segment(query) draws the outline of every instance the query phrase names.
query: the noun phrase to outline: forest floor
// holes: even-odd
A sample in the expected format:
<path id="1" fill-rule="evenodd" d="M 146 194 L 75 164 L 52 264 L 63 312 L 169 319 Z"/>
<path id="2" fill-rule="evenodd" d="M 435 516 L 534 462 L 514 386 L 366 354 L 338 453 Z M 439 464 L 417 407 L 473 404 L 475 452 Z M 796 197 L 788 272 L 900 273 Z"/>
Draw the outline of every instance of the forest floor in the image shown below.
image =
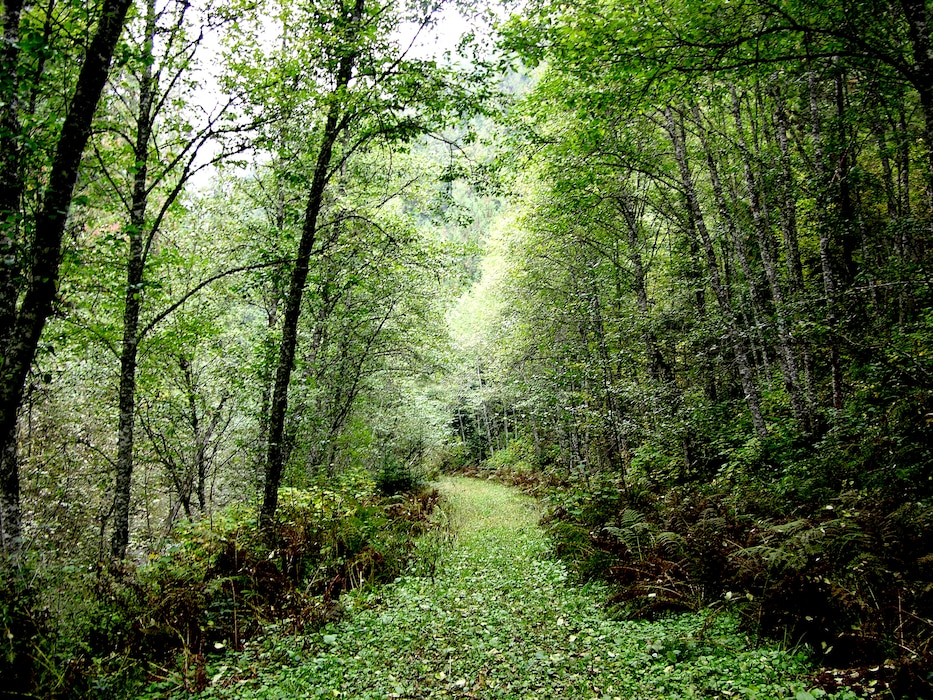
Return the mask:
<path id="1" fill-rule="evenodd" d="M 627 700 L 670 698 L 781 698 L 810 697 L 801 678 L 806 669 L 804 656 L 750 642 L 726 613 L 681 614 L 652 622 L 613 620 L 601 603 L 606 593 L 595 586 L 581 586 L 569 581 L 563 564 L 551 556 L 534 501 L 512 488 L 477 479 L 446 478 L 437 485 L 446 500 L 438 516 L 449 521 L 421 539 L 411 573 L 388 585 L 359 590 L 344 597 L 345 613 L 341 620 L 309 635 L 276 634 L 274 628 L 240 654 L 227 654 L 208 670 L 211 680 L 206 696 L 248 698 L 620 698 Z"/>

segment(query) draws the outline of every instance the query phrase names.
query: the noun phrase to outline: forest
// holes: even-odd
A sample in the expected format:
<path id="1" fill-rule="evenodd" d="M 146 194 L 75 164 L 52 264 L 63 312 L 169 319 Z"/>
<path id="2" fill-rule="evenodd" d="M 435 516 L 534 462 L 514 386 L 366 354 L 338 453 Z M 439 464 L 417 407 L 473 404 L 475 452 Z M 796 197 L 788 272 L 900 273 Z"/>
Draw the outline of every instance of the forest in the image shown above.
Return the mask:
<path id="1" fill-rule="evenodd" d="M 0 0 L 0 546 L 0 697 L 212 697 L 933 698 L 933 3 L 921 0 L 534 0 L 488 4 L 468 0 Z"/>

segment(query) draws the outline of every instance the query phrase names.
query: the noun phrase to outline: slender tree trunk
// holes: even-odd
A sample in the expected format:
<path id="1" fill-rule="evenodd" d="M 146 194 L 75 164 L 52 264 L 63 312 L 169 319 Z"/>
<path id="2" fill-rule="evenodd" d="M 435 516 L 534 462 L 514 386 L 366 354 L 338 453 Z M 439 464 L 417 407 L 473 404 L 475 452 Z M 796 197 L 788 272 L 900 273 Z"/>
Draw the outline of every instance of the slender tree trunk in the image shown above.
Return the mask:
<path id="1" fill-rule="evenodd" d="M 4 322 L 0 363 L 0 486 L 0 539 L 6 552 L 17 555 L 21 546 L 21 522 L 18 467 L 16 458 L 16 427 L 18 412 L 23 400 L 26 379 L 57 292 L 63 237 L 81 159 L 90 134 L 91 123 L 108 75 L 112 58 L 131 0 L 104 0 L 100 20 L 83 62 L 48 172 L 49 178 L 35 222 L 31 262 L 24 276 L 28 281 L 21 304 L 16 308 L 17 292 L 10 292 L 14 280 L 7 271 L 0 285 L 4 309 L 0 310 Z M 23 175 L 16 166 L 16 172 L 6 170 L 17 158 L 4 156 L 2 178 L 12 177 L 4 186 L 12 185 L 16 199 L 1 204 L 13 207 L 0 213 L 4 248 L 22 214 L 16 192 L 22 191 Z M 4 3 L 4 39 L 18 37 L 19 3 Z M 15 140 L 19 135 L 15 101 L 10 108 L 14 117 L 11 121 L 5 108 L 0 114 L 0 132 L 12 125 Z M 2 70 L 17 70 L 18 53 L 4 41 Z M 4 73 L 0 79 L 5 84 L 11 73 Z"/>
<path id="2" fill-rule="evenodd" d="M 910 178 L 910 149 L 913 140 L 908 131 L 903 105 L 899 111 L 899 117 L 897 133 L 898 193 L 897 201 L 900 220 L 897 227 L 895 237 L 899 262 L 903 265 L 909 264 L 912 260 L 912 252 L 908 223 L 912 217 Z M 908 312 L 913 308 L 913 297 L 909 294 L 904 286 L 899 286 L 897 293 L 898 323 L 901 328 L 907 321 Z"/>
<path id="3" fill-rule="evenodd" d="M 846 84 L 844 71 L 839 67 L 834 78 L 835 93 L 836 121 L 834 150 L 832 157 L 836 164 L 832 179 L 837 184 L 836 203 L 837 219 L 834 227 L 837 231 L 837 239 L 840 245 L 841 253 L 839 282 L 845 290 L 851 287 L 857 274 L 854 256 L 859 243 L 855 231 L 857 220 L 856 207 L 851 183 L 852 161 L 849 130 L 846 120 Z"/>
<path id="4" fill-rule="evenodd" d="M 207 453 L 207 447 L 213 431 L 220 419 L 219 413 L 223 407 L 223 401 L 221 401 L 211 426 L 205 428 L 198 405 L 198 389 L 192 369 L 191 361 L 182 354 L 178 358 L 183 377 L 188 411 L 187 421 L 191 428 L 191 434 L 193 443 L 192 466 L 191 472 L 193 477 L 195 494 L 198 500 L 199 511 L 203 514 L 206 509 L 206 496 L 205 489 L 208 466 Z"/>
<path id="5" fill-rule="evenodd" d="M 268 449 L 269 417 L 274 386 L 274 375 L 272 357 L 275 347 L 273 338 L 278 326 L 278 318 L 280 301 L 276 284 L 273 281 L 271 293 L 265 304 L 267 335 L 262 344 L 269 346 L 268 354 L 265 353 L 258 372 L 261 391 L 258 421 L 258 439 L 254 454 L 257 483 L 263 470 Z M 286 216 L 284 187 L 278 186 L 276 192 L 275 207 L 271 215 L 271 222 L 276 233 L 284 231 Z"/>
<path id="6" fill-rule="evenodd" d="M 879 157 L 882 168 L 883 183 L 886 196 L 887 214 L 889 220 L 893 222 L 900 218 L 898 189 L 901 182 L 895 183 L 894 170 L 888 150 L 887 137 L 887 131 L 882 123 L 876 123 L 873 130 L 877 145 Z M 900 256 L 898 241 L 894 240 L 895 252 Z M 897 138 L 897 132 L 895 127 L 895 141 Z M 894 160 L 897 164 L 897 154 Z"/>
<path id="7" fill-rule="evenodd" d="M 692 109 L 700 140 L 705 152 L 712 188 L 720 217 L 727 231 L 750 293 L 751 301 L 751 318 L 752 334 L 760 347 L 761 362 L 770 385 L 771 368 L 764 331 L 765 324 L 763 320 L 767 315 L 767 306 L 765 297 L 761 290 L 757 276 L 751 266 L 749 254 L 744 237 L 738 228 L 728 205 L 719 172 L 719 168 L 698 106 L 694 104 Z M 751 343 L 754 357 L 754 341 Z"/>
<path id="8" fill-rule="evenodd" d="M 22 543 L 22 532 L 20 498 L 20 489 L 16 434 L 3 446 L 0 455 L 0 523 L 2 539 L 2 554 L 8 555 L 14 563 L 18 564 Z"/>
<path id="9" fill-rule="evenodd" d="M 619 427 L 619 420 L 621 416 L 621 409 L 613 391 L 613 381 L 609 351 L 607 343 L 600 298 L 594 272 L 589 270 L 589 307 L 597 343 L 601 371 L 604 418 L 604 431 L 608 432 L 609 444 L 606 457 L 607 468 L 617 463 L 621 479 L 625 480 L 628 458 L 628 440 Z"/>
<path id="10" fill-rule="evenodd" d="M 902 105 L 899 111 L 897 155 L 898 165 L 898 216 L 908 220 L 912 215 L 910 179 L 911 163 L 910 150 L 913 140 L 908 130 L 904 109 Z M 906 262 L 909 246 L 906 236 L 906 228 L 901 226 L 899 241 L 902 257 Z"/>
<path id="11" fill-rule="evenodd" d="M 487 442 L 487 451 L 490 457 L 494 455 L 496 450 L 493 434 L 493 427 L 490 419 L 488 407 L 488 402 L 483 394 L 484 382 L 483 383 L 482 372 L 479 363 L 477 363 L 476 370 L 478 384 L 480 388 L 480 394 L 482 398 L 480 404 L 482 411 L 482 422 L 485 430 Z"/>
<path id="12" fill-rule="evenodd" d="M 456 411 L 456 415 L 457 419 L 460 438 L 465 447 L 467 443 L 465 427 L 463 420 L 463 413 L 462 404 L 457 407 Z"/>
<path id="13" fill-rule="evenodd" d="M 836 289 L 835 278 L 832 267 L 828 222 L 824 220 L 818 225 L 819 239 L 819 249 L 825 299 L 829 344 L 833 407 L 837 410 L 841 410 L 843 406 L 843 395 L 842 376 L 836 329 L 837 324 L 836 307 Z M 810 100 L 812 138 L 814 145 L 814 164 L 819 194 L 823 192 L 827 186 L 824 159 L 823 142 L 816 77 L 811 69 L 808 73 Z"/>
<path id="14" fill-rule="evenodd" d="M 620 197 L 617 203 L 625 221 L 625 233 L 629 259 L 632 266 L 633 278 L 633 285 L 636 295 L 636 304 L 644 326 L 643 341 L 645 345 L 649 376 L 652 381 L 666 388 L 670 400 L 667 404 L 671 417 L 675 419 L 683 404 L 683 394 L 676 381 L 673 369 L 663 356 L 656 334 L 649 328 L 650 312 L 647 288 L 647 273 L 640 250 L 639 222 L 640 216 L 630 201 Z M 693 467 L 693 436 L 687 427 L 682 442 L 685 473 Z M 617 291 L 620 297 L 622 292 Z"/>
<path id="15" fill-rule="evenodd" d="M 738 96 L 733 86 L 731 90 L 732 106 L 739 148 L 742 157 L 744 177 L 749 196 L 749 205 L 759 245 L 759 252 L 774 304 L 774 311 L 778 340 L 778 355 L 785 387 L 796 420 L 801 430 L 806 433 L 810 431 L 810 417 L 799 387 L 799 375 L 797 359 L 788 327 L 787 312 L 782 285 L 778 275 L 766 205 L 753 172 L 751 160 L 751 152 L 747 144 Z"/>
<path id="16" fill-rule="evenodd" d="M 261 394 L 258 421 L 258 442 L 254 459 L 257 481 L 264 467 L 264 462 L 268 448 L 269 418 L 273 388 L 274 375 L 271 369 L 272 365 L 271 358 L 269 362 L 263 361 L 259 370 L 259 379 Z M 273 344 L 271 338 L 277 326 L 277 303 L 273 304 L 271 310 L 267 310 L 267 324 L 266 329 L 269 335 L 263 342 Z M 268 355 L 272 356 L 271 347 Z"/>
<path id="17" fill-rule="evenodd" d="M 774 120 L 775 134 L 780 155 L 780 187 L 782 215 L 781 220 L 785 251 L 785 260 L 789 278 L 795 293 L 802 293 L 804 289 L 803 269 L 800 256 L 796 209 L 796 200 L 788 137 L 789 124 L 785 105 L 779 90 L 776 86 L 771 92 L 774 103 Z"/>
<path id="18" fill-rule="evenodd" d="M 531 424 L 533 443 L 534 441 L 534 450 L 535 458 L 540 461 L 543 455 L 542 446 L 542 437 L 534 407 L 529 407 L 529 414 L 528 416 Z"/>
<path id="19" fill-rule="evenodd" d="M 118 447 L 114 493 L 114 521 L 111 540 L 111 556 L 118 561 L 124 558 L 129 539 L 132 478 L 134 463 L 134 445 L 136 377 L 139 337 L 139 320 L 142 303 L 144 267 L 144 230 L 148 205 L 148 177 L 149 145 L 152 129 L 152 107 L 154 88 L 152 56 L 156 25 L 154 0 L 147 2 L 146 34 L 142 72 L 140 76 L 136 139 L 134 146 L 134 174 L 130 216 L 126 231 L 129 243 L 125 292 L 119 397 Z"/>
<path id="20" fill-rule="evenodd" d="M 271 527 L 278 500 L 278 494 L 284 463 L 283 440 L 290 379 L 293 368 L 297 343 L 297 331 L 303 293 L 308 275 L 311 255 L 318 232 L 318 220 L 323 204 L 323 196 L 329 177 L 334 146 L 341 133 L 349 126 L 350 113 L 342 115 L 344 94 L 352 77 L 356 56 L 351 53 L 340 58 L 335 84 L 322 135 L 305 212 L 301 236 L 284 309 L 282 335 L 272 396 L 264 491 L 259 517 L 261 529 L 267 530 Z M 350 21 L 356 28 L 360 24 L 363 11 L 363 0 L 357 0 Z"/>
<path id="21" fill-rule="evenodd" d="M 908 24 L 914 62 L 914 69 L 910 77 L 913 84 L 917 90 L 924 119 L 924 144 L 926 148 L 927 164 L 927 193 L 931 210 L 933 210 L 933 39 L 931 39 L 931 13 L 925 0 L 899 0 Z"/>
<path id="22" fill-rule="evenodd" d="M 797 196 L 791 164 L 788 134 L 789 124 L 785 105 L 779 89 L 775 87 L 771 92 L 775 105 L 774 128 L 780 154 L 781 170 L 780 174 L 782 210 L 782 230 L 784 239 L 786 264 L 791 285 L 791 301 L 797 304 L 802 303 L 806 292 L 799 246 L 798 226 L 796 216 Z M 810 344 L 805 338 L 800 345 L 805 392 L 808 414 L 812 414 L 817 405 L 812 355 Z"/>
<path id="23" fill-rule="evenodd" d="M 746 343 L 739 329 L 732 305 L 728 288 L 723 285 L 716 258 L 715 250 L 704 219 L 687 160 L 685 146 L 671 108 L 667 107 L 665 111 L 667 127 L 674 149 L 674 155 L 680 171 L 682 183 L 688 207 L 691 211 L 696 231 L 700 238 L 713 291 L 728 328 L 745 397 L 756 433 L 762 440 L 768 436 L 768 430 L 760 405 L 759 395 L 750 363 Z"/>
<path id="24" fill-rule="evenodd" d="M 656 334 L 649 327 L 650 312 L 647 288 L 647 272 L 640 252 L 639 217 L 631 202 L 619 197 L 617 204 L 625 221 L 625 234 L 629 260 L 632 266 L 633 285 L 636 296 L 636 304 L 644 326 L 643 341 L 645 345 L 649 377 L 654 381 L 669 384 L 674 382 L 673 371 L 661 352 Z M 622 291 L 616 291 L 620 298 Z"/>

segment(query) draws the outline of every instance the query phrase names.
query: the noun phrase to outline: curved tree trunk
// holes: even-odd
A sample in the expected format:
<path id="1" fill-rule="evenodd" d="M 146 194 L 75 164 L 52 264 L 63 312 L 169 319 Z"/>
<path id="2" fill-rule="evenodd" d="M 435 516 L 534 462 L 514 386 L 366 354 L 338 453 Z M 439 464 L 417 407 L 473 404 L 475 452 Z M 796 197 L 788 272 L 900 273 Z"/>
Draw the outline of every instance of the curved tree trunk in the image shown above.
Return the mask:
<path id="1" fill-rule="evenodd" d="M 351 118 L 341 101 L 352 77 L 357 55 L 351 52 L 341 58 L 317 156 L 306 207 L 301 236 L 285 304 L 281 340 L 271 402 L 263 500 L 259 514 L 260 528 L 268 530 L 277 508 L 278 494 L 284 463 L 283 440 L 290 379 L 294 364 L 302 298 L 309 271 L 310 258 L 318 234 L 318 220 L 323 204 L 323 196 L 329 178 L 334 147 L 339 136 L 348 126 Z M 363 0 L 357 0 L 349 18 L 355 32 L 363 15 Z"/>

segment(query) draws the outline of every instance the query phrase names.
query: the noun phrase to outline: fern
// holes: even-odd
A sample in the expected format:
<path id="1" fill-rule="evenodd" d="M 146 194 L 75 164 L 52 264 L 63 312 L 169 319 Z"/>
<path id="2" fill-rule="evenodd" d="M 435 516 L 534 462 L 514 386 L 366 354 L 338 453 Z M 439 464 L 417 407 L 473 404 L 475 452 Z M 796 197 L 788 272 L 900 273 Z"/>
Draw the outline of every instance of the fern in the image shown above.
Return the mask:
<path id="1" fill-rule="evenodd" d="M 747 569 L 756 561 L 774 573 L 790 569 L 802 570 L 817 560 L 826 559 L 845 561 L 853 553 L 867 546 L 867 535 L 851 520 L 843 517 L 831 520 L 815 523 L 805 519 L 800 519 L 778 524 L 760 523 L 762 543 L 738 550 L 732 556 L 740 561 L 745 560 Z"/>
<path id="2" fill-rule="evenodd" d="M 793 562 L 793 552 L 785 548 L 762 544 L 740 549 L 731 555 L 732 559 L 737 561 L 746 571 L 752 571 L 761 568 L 771 571 L 782 571 L 788 568 Z"/>
<path id="3" fill-rule="evenodd" d="M 686 546 L 686 541 L 684 537 L 678 533 L 669 531 L 663 531 L 656 535 L 654 544 L 657 549 L 663 552 L 669 557 L 682 557 Z"/>
<path id="4" fill-rule="evenodd" d="M 603 528 L 604 532 L 614 537 L 624 544 L 627 548 L 639 561 L 643 561 L 656 546 L 656 527 L 645 520 L 644 515 L 635 509 L 627 509 L 622 513 L 618 526 L 609 524 Z"/>

